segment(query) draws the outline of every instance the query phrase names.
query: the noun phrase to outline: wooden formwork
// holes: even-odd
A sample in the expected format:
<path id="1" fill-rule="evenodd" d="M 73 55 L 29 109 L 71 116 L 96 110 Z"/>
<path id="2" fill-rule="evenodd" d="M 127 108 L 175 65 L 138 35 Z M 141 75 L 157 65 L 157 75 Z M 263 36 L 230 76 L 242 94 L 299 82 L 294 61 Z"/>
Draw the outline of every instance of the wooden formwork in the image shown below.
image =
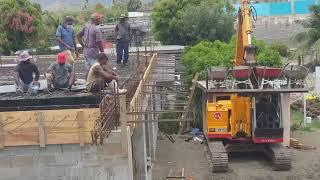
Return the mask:
<path id="1" fill-rule="evenodd" d="M 91 143 L 91 131 L 97 118 L 99 118 L 100 113 L 98 108 L 90 108 L 88 109 L 72 109 L 54 110 L 32 111 L 24 111 L 2 112 L 0 114 L 0 147 L 2 148 L 8 146 L 35 145 L 39 145 L 43 147 L 48 144 L 78 144 L 83 145 L 87 143 Z"/>

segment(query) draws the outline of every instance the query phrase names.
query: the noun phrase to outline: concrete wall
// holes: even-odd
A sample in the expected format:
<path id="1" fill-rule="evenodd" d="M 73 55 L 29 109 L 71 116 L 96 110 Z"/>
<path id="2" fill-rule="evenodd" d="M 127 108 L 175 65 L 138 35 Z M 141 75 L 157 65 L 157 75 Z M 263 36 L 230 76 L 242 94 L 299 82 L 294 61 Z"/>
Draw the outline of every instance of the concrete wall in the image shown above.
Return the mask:
<path id="1" fill-rule="evenodd" d="M 258 17 L 257 21 L 252 24 L 254 24 L 253 31 L 256 38 L 259 39 L 264 40 L 270 43 L 276 41 L 280 41 L 285 43 L 291 47 L 295 47 L 295 44 L 291 43 L 291 41 L 290 41 L 296 34 L 305 30 L 300 24 L 299 24 L 295 22 L 299 20 L 303 20 L 307 18 L 307 16 L 303 15 L 293 15 L 291 16 L 285 16 L 263 17 Z"/>
<path id="2" fill-rule="evenodd" d="M 0 151 L 0 180 L 126 180 L 128 177 L 128 158 L 122 156 L 120 143 L 114 143 L 115 142 L 119 142 L 117 135 L 112 134 L 110 139 L 102 146 L 94 146 L 88 145 L 81 147 L 78 145 L 50 145 L 43 148 L 36 146 L 8 147 Z"/>

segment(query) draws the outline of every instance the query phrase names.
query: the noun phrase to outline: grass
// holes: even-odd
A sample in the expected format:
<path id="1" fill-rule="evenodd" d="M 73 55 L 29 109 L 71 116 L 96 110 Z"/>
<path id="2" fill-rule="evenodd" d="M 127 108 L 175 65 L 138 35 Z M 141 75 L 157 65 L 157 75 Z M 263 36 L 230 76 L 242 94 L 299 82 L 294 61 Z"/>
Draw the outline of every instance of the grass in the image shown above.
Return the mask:
<path id="1" fill-rule="evenodd" d="M 320 129 L 320 121 L 315 119 L 312 119 L 312 123 L 308 124 L 305 127 L 303 124 L 304 115 L 300 111 L 293 109 L 291 109 L 291 129 L 292 131 L 299 130 L 308 131 L 312 131 L 318 129 Z"/>

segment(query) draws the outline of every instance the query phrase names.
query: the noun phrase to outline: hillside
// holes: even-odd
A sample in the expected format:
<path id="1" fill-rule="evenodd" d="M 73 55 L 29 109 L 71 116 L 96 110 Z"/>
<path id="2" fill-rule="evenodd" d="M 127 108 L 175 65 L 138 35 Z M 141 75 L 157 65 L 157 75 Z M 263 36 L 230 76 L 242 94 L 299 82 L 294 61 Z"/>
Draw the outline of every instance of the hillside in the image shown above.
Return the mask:
<path id="1" fill-rule="evenodd" d="M 35 2 L 40 4 L 44 10 L 58 10 L 63 8 L 64 9 L 79 9 L 83 7 L 84 1 L 85 0 L 30 0 L 31 2 Z M 100 3 L 106 6 L 110 6 L 112 4 L 112 0 L 89 0 L 89 5 L 94 5 L 98 3 Z"/>

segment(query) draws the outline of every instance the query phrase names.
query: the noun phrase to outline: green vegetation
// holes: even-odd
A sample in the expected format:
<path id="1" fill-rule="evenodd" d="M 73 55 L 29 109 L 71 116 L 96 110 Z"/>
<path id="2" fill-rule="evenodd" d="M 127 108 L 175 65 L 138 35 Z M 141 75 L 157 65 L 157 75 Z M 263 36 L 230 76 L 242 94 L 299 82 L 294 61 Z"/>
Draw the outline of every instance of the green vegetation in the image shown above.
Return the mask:
<path id="1" fill-rule="evenodd" d="M 48 15 L 42 12 L 40 5 L 32 3 L 27 0 L 1 0 L 0 3 L 0 49 L 3 53 L 8 55 L 12 51 L 14 51 L 27 48 L 45 46 L 49 39 L 49 33 L 50 28 L 47 28 L 48 23 L 44 23 L 44 16 Z"/>
<path id="2" fill-rule="evenodd" d="M 152 17 L 153 26 L 152 28 L 156 39 L 161 41 L 164 44 L 171 44 L 192 45 L 204 40 L 208 40 L 212 41 L 216 40 L 227 41 L 231 38 L 234 30 L 233 26 L 234 18 L 232 14 L 234 10 L 229 0 L 222 1 L 220 0 L 206 0 L 202 1 L 198 0 L 162 0 L 156 4 L 153 10 Z"/>
<path id="3" fill-rule="evenodd" d="M 90 15 L 95 12 L 103 14 L 105 18 L 103 23 L 108 23 L 116 21 L 120 15 L 120 14 L 127 13 L 127 6 L 122 4 L 117 4 L 111 7 L 105 7 L 101 4 L 97 4 L 93 7 L 88 7 L 87 5 L 88 1 L 86 1 L 85 6 L 83 10 L 77 11 L 68 10 L 63 10 L 51 12 L 42 10 L 39 4 L 32 3 L 28 0 L 0 0 L 0 54 L 9 55 L 13 52 L 24 49 L 37 49 L 36 54 L 45 54 L 50 53 L 49 47 L 56 45 L 55 36 L 55 31 L 59 24 L 63 23 L 64 17 L 69 16 L 74 17 L 74 27 L 76 32 L 79 32 L 82 27 L 89 21 Z"/>
<path id="4" fill-rule="evenodd" d="M 320 121 L 315 119 L 312 119 L 312 123 L 308 124 L 305 127 L 303 124 L 303 120 L 304 118 L 303 113 L 295 109 L 291 108 L 291 130 L 294 131 L 299 130 L 308 131 L 312 131 L 316 129 L 320 129 Z"/>
<path id="5" fill-rule="evenodd" d="M 211 42 L 207 41 L 203 41 L 193 46 L 186 50 L 185 54 L 183 56 L 183 62 L 186 67 L 187 71 L 187 80 L 190 82 L 196 72 L 200 72 L 200 78 L 203 79 L 205 78 L 206 71 L 209 67 L 214 66 L 225 66 L 229 67 L 232 66 L 232 60 L 234 59 L 236 38 L 234 36 L 229 43 L 225 43 L 217 40 L 218 41 Z M 257 47 L 257 60 L 258 64 L 266 66 L 278 67 L 282 67 L 282 61 L 279 52 L 267 45 L 264 41 L 258 40 L 253 39 L 253 45 Z"/>
<path id="6" fill-rule="evenodd" d="M 308 29 L 304 32 L 299 33 L 292 39 L 299 44 L 299 50 L 296 55 L 302 55 L 308 53 L 310 53 L 311 49 L 315 49 L 316 51 L 320 51 L 320 5 L 312 5 L 314 6 L 310 6 L 309 10 L 311 11 L 311 17 L 306 20 L 298 21 L 303 27 Z"/>
<path id="7" fill-rule="evenodd" d="M 142 4 L 140 0 L 130 0 L 128 3 L 127 10 L 130 12 L 132 12 L 136 11 L 142 7 Z"/>
<path id="8" fill-rule="evenodd" d="M 288 57 L 289 53 L 289 49 L 287 45 L 281 42 L 276 42 L 278 41 L 274 42 L 271 44 L 271 48 L 279 52 L 282 57 Z"/>

